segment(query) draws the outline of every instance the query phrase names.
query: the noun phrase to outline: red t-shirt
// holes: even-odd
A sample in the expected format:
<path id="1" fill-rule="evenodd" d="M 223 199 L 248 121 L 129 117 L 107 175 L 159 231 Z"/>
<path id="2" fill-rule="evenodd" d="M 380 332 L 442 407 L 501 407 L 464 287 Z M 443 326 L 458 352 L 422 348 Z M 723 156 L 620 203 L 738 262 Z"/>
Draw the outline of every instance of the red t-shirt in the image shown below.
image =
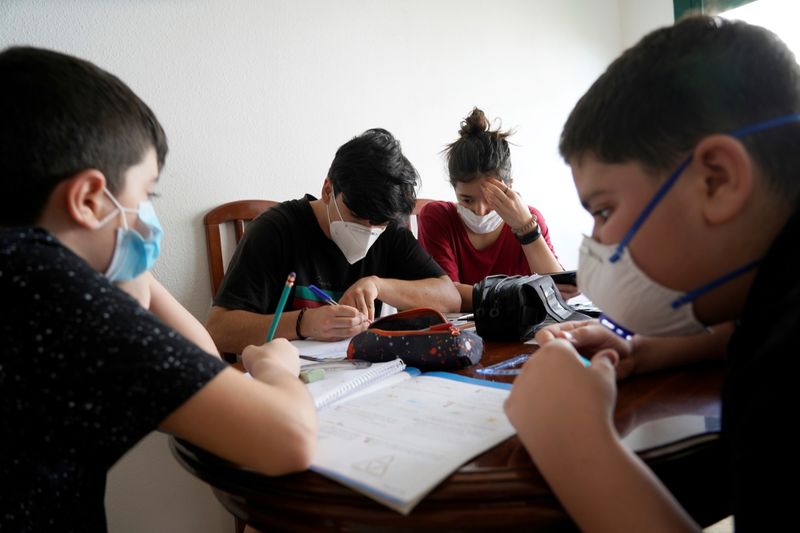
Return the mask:
<path id="1" fill-rule="evenodd" d="M 418 239 L 423 248 L 427 250 L 453 281 L 468 284 L 475 284 L 487 276 L 496 274 L 515 275 L 529 275 L 531 272 L 522 247 L 508 225 L 504 224 L 497 240 L 483 250 L 477 251 L 469 240 L 466 228 L 459 215 L 455 203 L 443 201 L 438 201 L 425 204 L 418 217 Z M 551 251 L 555 254 L 544 218 L 538 210 L 529 206 L 530 212 L 536 216 L 542 235 Z"/>

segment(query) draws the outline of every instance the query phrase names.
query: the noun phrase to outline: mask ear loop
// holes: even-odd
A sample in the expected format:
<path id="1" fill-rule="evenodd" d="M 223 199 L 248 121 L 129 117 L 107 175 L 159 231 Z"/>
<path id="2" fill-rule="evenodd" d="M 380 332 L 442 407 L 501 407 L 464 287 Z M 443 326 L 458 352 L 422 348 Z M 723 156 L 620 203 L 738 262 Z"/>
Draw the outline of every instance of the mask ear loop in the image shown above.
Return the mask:
<path id="1" fill-rule="evenodd" d="M 646 219 L 658 203 L 669 190 L 680 175 L 690 163 L 692 159 L 692 154 L 686 160 L 682 162 L 669 178 L 664 182 L 625 235 L 612 255 L 608 260 L 613 263 L 619 260 L 625 248 Z M 731 131 L 727 134 L 738 139 L 751 134 L 787 124 L 796 122 L 800 122 L 800 113 L 797 113 L 763 121 Z"/>
<path id="2" fill-rule="evenodd" d="M 122 206 L 114 196 L 110 192 L 107 188 L 104 188 L 104 191 L 110 199 L 117 209 L 122 219 L 124 229 L 128 230 L 129 228 L 126 217 L 123 215 L 126 213 L 131 213 L 139 215 L 139 209 L 126 208 Z M 116 214 L 116 212 L 111 212 L 105 217 L 100 221 L 100 228 L 113 218 Z"/>
<path id="3" fill-rule="evenodd" d="M 341 222 L 345 222 L 338 207 L 338 205 L 335 194 L 335 191 L 332 184 L 331 185 L 331 197 L 334 204 L 336 210 Z"/>
<path id="4" fill-rule="evenodd" d="M 669 177 L 659 188 L 629 229 L 609 259 L 611 263 L 617 262 L 621 257 L 623 252 L 638 230 L 653 210 L 674 184 L 677 179 L 691 162 L 693 156 L 691 154 L 687 159 L 683 161 Z"/>
<path id="5" fill-rule="evenodd" d="M 118 214 L 122 217 L 123 225 L 124 229 L 128 231 L 128 226 L 126 218 L 124 215 L 125 212 L 134 212 L 138 213 L 138 210 L 130 210 L 123 207 L 110 192 L 107 188 L 104 187 L 104 191 L 116 208 L 116 210 L 111 212 L 103 218 L 100 222 L 98 227 L 103 227 Z"/>
<path id="6" fill-rule="evenodd" d="M 332 199 L 334 205 L 342 223 L 347 224 L 349 223 L 344 220 L 339 209 L 335 194 L 335 191 L 331 183 Z M 356 238 L 352 235 L 353 234 L 349 231 L 344 232 L 348 235 L 352 243 L 356 245 L 360 244 Z M 329 218 L 329 224 L 330 222 L 330 216 Z"/>

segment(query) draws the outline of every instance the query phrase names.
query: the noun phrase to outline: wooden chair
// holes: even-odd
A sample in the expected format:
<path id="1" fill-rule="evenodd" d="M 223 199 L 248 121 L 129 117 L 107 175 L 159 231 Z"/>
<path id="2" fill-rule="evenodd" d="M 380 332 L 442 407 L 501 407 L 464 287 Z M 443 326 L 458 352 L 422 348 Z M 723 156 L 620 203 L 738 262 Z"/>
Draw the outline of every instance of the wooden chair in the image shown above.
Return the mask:
<path id="1" fill-rule="evenodd" d="M 216 295 L 224 275 L 224 264 L 222 246 L 222 231 L 225 224 L 233 223 L 236 245 L 244 235 L 245 223 L 251 221 L 263 212 L 277 204 L 278 202 L 267 200 L 240 200 L 223 204 L 209 211 L 203 218 L 205 229 L 212 298 Z M 234 517 L 235 521 L 235 533 L 243 533 L 246 524 L 238 517 Z M 231 363 L 236 363 L 236 354 L 223 353 L 223 358 Z"/>
<path id="2" fill-rule="evenodd" d="M 233 223 L 235 234 L 235 243 L 238 244 L 244 234 L 245 223 L 250 221 L 269 208 L 277 204 L 279 202 L 267 200 L 238 200 L 221 205 L 211 210 L 204 216 L 203 221 L 205 228 L 212 298 L 216 295 L 224 275 L 224 265 L 222 249 L 221 225 L 228 223 Z"/>
<path id="3" fill-rule="evenodd" d="M 418 234 L 418 222 L 417 217 L 422 208 L 427 204 L 437 200 L 421 198 L 417 198 L 416 201 L 415 206 L 412 212 L 407 221 L 407 226 L 414 236 L 416 238 Z"/>

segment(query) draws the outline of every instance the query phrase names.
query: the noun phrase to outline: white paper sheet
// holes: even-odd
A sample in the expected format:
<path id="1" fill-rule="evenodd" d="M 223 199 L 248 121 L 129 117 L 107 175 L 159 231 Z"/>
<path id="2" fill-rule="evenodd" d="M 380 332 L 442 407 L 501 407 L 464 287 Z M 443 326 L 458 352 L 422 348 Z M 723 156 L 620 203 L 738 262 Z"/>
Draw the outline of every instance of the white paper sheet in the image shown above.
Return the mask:
<path id="1" fill-rule="evenodd" d="M 404 514 L 408 513 L 431 490 L 465 462 L 516 433 L 505 416 L 502 407 L 509 390 L 424 374 L 350 400 L 340 402 L 319 412 L 319 444 L 311 469 L 336 480 Z"/>

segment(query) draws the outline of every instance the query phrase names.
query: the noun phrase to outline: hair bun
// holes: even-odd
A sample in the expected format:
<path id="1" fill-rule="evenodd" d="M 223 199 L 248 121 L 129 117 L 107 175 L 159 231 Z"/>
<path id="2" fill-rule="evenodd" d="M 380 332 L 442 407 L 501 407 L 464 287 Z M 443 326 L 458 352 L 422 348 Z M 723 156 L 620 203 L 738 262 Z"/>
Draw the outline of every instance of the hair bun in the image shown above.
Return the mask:
<path id="1" fill-rule="evenodd" d="M 459 131 L 460 137 L 465 137 L 487 131 L 489 126 L 488 121 L 483 111 L 476 107 L 475 106 L 469 116 L 461 122 L 461 128 Z"/>

